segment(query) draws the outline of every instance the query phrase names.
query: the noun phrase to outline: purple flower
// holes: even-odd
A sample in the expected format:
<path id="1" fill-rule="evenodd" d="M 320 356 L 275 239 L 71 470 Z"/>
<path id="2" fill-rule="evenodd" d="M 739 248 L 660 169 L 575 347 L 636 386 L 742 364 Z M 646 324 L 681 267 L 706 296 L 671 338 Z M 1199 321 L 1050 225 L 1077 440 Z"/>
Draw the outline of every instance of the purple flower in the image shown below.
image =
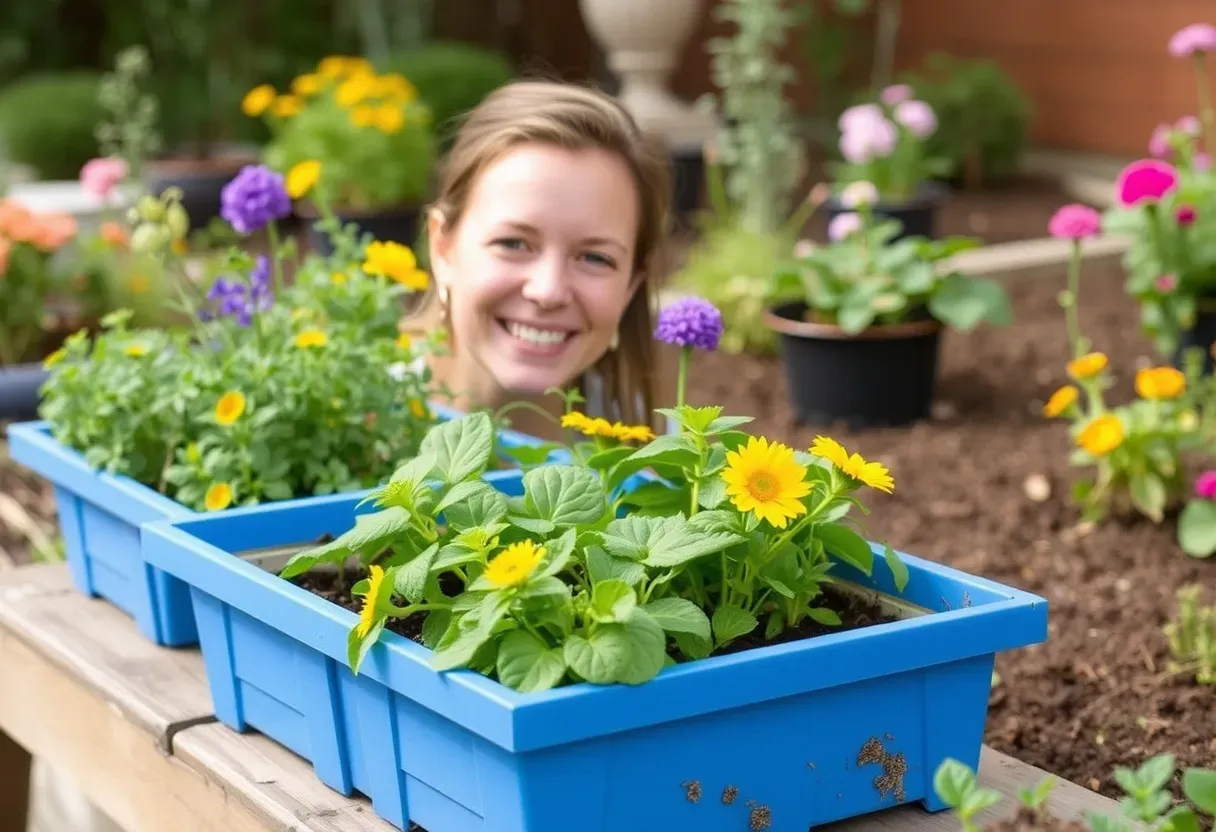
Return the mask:
<path id="1" fill-rule="evenodd" d="M 895 109 L 895 118 L 912 133 L 919 138 L 926 138 L 936 131 L 938 124 L 935 113 L 929 104 L 923 101 L 913 99 L 900 102 Z"/>
<path id="2" fill-rule="evenodd" d="M 723 333 L 724 325 L 721 313 L 713 304 L 701 297 L 692 296 L 681 299 L 660 310 L 654 336 L 657 340 L 679 347 L 696 347 L 708 351 L 715 351 Z"/>
<path id="3" fill-rule="evenodd" d="M 257 165 L 246 165 L 223 189 L 221 195 L 221 216 L 240 233 L 249 234 L 262 228 L 272 221 L 287 217 L 291 211 L 291 200 L 285 188 L 283 177 L 265 166 Z"/>
<path id="4" fill-rule="evenodd" d="M 271 287 L 271 264 L 265 256 L 259 256 L 249 278 L 248 286 L 243 283 L 222 278 L 217 279 L 207 294 L 207 298 L 213 305 L 212 309 L 202 311 L 199 316 L 203 320 L 211 320 L 217 317 L 233 317 L 241 327 L 250 325 L 255 313 L 269 309 L 273 304 L 274 299 Z"/>
<path id="5" fill-rule="evenodd" d="M 889 86 L 882 91 L 880 97 L 884 104 L 890 107 L 894 107 L 903 102 L 913 98 L 914 92 L 911 86 L 902 83 Z"/>
<path id="6" fill-rule="evenodd" d="M 840 136 L 840 149 L 846 161 L 852 164 L 865 164 L 876 158 L 885 158 L 893 152 L 898 142 L 899 136 L 898 131 L 893 123 L 884 118 L 871 121 L 863 117 Z"/>
<path id="7" fill-rule="evenodd" d="M 861 215 L 854 212 L 844 212 L 833 217 L 828 226 L 828 236 L 831 241 L 836 242 L 843 240 L 860 230 L 863 225 Z"/>

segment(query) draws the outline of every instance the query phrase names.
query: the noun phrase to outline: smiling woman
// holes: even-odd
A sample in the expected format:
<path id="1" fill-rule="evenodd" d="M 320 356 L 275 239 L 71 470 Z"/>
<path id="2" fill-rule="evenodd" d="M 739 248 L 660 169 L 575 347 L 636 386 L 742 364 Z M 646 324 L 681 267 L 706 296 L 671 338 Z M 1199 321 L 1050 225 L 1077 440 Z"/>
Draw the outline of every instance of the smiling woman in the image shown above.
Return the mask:
<path id="1" fill-rule="evenodd" d="M 578 386 L 593 414 L 637 424 L 649 422 L 654 400 L 656 358 L 653 346 L 648 277 L 655 272 L 666 235 L 669 194 L 667 156 L 645 139 L 629 115 L 611 97 L 572 85 L 531 81 L 508 84 L 487 98 L 466 120 L 442 171 L 440 196 L 428 217 L 434 288 L 418 322 L 425 327 L 446 326 L 451 335 L 450 355 L 434 361 L 435 380 L 455 391 L 460 409 L 492 408 L 523 400 L 560 414 L 546 390 Z M 517 411 L 516 427 L 534 435 L 553 435 L 557 423 Z"/>

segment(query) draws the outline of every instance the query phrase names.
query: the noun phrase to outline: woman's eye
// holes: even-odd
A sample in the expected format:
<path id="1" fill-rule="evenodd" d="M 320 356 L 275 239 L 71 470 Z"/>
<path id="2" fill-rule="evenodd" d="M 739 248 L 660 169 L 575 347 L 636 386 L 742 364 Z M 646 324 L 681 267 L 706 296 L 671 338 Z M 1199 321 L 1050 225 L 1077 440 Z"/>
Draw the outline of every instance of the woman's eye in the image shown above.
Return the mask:
<path id="1" fill-rule="evenodd" d="M 522 250 L 526 247 L 526 243 L 521 238 L 501 238 L 493 241 L 492 245 L 512 251 L 517 251 Z"/>
<path id="2" fill-rule="evenodd" d="M 604 266 L 610 268 L 615 268 L 616 264 L 614 260 L 606 255 L 594 252 L 589 252 L 584 255 L 584 258 L 593 264 L 599 266 Z"/>

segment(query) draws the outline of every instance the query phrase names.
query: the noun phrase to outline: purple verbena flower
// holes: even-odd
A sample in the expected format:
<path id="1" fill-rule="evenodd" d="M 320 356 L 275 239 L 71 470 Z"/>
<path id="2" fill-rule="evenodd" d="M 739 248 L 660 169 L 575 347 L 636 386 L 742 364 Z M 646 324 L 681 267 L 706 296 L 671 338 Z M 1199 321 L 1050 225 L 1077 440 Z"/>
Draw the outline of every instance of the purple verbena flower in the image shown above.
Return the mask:
<path id="1" fill-rule="evenodd" d="M 657 340 L 680 347 L 696 347 L 708 351 L 716 350 L 724 330 L 723 318 L 718 308 L 703 298 L 693 296 L 680 299 L 660 311 L 654 336 Z"/>
<path id="2" fill-rule="evenodd" d="M 246 284 L 224 278 L 218 278 L 212 286 L 207 295 L 207 299 L 213 304 L 214 309 L 204 310 L 200 315 L 201 320 L 211 320 L 217 317 L 233 317 L 240 326 L 249 326 L 255 313 L 269 309 L 273 304 L 274 298 L 271 286 L 271 264 L 265 256 L 259 256 Z"/>
<path id="3" fill-rule="evenodd" d="M 291 200 L 286 190 L 283 176 L 262 165 L 246 165 L 223 189 L 221 195 L 221 216 L 240 233 L 249 234 L 262 228 L 272 221 L 287 217 L 291 211 Z"/>

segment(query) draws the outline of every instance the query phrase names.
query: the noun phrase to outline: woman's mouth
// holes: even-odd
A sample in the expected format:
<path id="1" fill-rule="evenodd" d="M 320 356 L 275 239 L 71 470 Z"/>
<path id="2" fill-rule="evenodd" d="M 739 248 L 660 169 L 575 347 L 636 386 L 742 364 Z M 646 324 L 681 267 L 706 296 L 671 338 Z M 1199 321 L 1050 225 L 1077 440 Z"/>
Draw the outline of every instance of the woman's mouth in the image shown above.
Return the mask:
<path id="1" fill-rule="evenodd" d="M 564 346 L 576 333 L 570 330 L 540 327 L 509 320 L 499 319 L 498 322 L 513 340 L 529 354 L 552 355 L 560 352 Z"/>

